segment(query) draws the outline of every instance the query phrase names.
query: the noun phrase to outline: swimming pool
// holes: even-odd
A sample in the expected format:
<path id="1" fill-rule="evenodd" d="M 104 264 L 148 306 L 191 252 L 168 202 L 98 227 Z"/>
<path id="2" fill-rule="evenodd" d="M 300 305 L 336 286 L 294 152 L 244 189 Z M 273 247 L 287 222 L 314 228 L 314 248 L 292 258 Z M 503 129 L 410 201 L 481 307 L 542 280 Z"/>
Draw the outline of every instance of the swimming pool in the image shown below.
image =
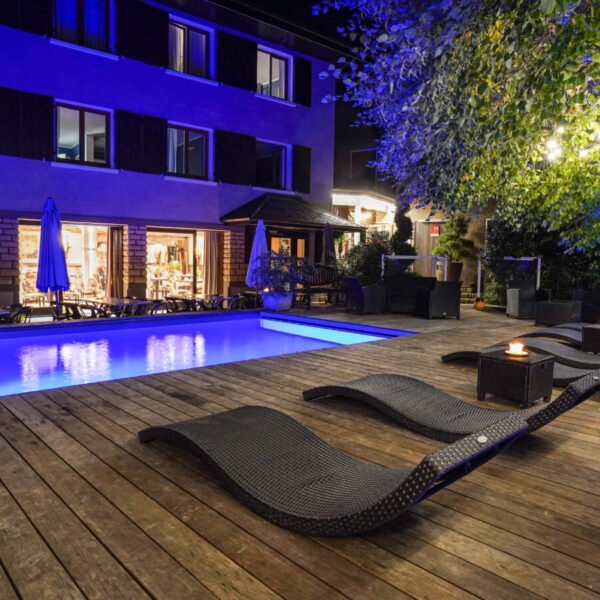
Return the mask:
<path id="1" fill-rule="evenodd" d="M 221 315 L 199 315 L 78 322 L 73 324 L 41 325 L 0 330 L 0 396 L 68 386 L 219 364 L 374 341 L 413 334 L 407 331 L 379 328 L 287 315 L 252 311 Z"/>

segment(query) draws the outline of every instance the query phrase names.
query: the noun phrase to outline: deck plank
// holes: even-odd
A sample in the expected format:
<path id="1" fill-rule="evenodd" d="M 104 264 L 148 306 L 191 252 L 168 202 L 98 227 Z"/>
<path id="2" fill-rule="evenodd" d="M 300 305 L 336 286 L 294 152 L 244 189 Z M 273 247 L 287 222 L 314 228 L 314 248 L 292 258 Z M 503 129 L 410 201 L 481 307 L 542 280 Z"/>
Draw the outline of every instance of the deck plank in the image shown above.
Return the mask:
<path id="1" fill-rule="evenodd" d="M 385 315 L 365 317 L 338 312 L 313 312 L 310 316 L 419 331 L 421 335 L 219 366 L 124 379 L 0 399 L 0 459 L 5 470 L 0 485 L 0 597 L 73 598 L 81 597 L 240 598 L 487 598 L 593 598 L 600 590 L 600 419 L 598 396 L 584 403 L 534 435 L 522 439 L 490 463 L 408 512 L 397 526 L 373 535 L 347 539 L 327 539 L 299 535 L 262 520 L 231 497 L 193 456 L 162 443 L 139 445 L 135 434 L 143 427 L 203 416 L 244 405 L 266 405 L 295 417 L 334 445 L 359 458 L 384 465 L 414 464 L 441 444 L 402 429 L 367 407 L 337 399 L 307 403 L 300 398 L 302 389 L 380 372 L 398 373 L 422 379 L 468 401 L 475 401 L 476 368 L 467 364 L 441 364 L 440 354 L 514 338 L 531 326 L 499 316 L 467 310 L 461 320 L 426 321 L 407 316 Z M 514 408 L 509 402 L 491 397 L 485 404 L 500 409 Z"/>

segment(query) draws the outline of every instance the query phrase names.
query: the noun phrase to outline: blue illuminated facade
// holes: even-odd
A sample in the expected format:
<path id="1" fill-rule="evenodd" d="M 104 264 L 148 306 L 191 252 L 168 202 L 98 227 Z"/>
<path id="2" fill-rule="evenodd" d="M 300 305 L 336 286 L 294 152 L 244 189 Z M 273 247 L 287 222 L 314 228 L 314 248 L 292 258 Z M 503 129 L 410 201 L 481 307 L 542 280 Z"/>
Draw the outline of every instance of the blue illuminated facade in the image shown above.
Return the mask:
<path id="1" fill-rule="evenodd" d="M 207 2 L 123 0 L 5 0 L 0 10 L 0 305 L 20 299 L 44 304 L 31 288 L 37 225 L 45 198 L 52 196 L 60 209 L 70 237 L 69 267 L 75 295 L 136 296 L 227 294 L 231 283 L 243 280 L 248 237 L 252 234 L 252 220 L 227 223 L 221 217 L 266 193 L 296 195 L 330 210 L 333 182 L 334 106 L 320 101 L 334 90 L 332 80 L 318 78 L 331 59 L 327 48 L 281 29 Z M 273 243 L 293 241 L 295 251 L 314 258 L 318 252 L 319 224 L 270 224 Z"/>

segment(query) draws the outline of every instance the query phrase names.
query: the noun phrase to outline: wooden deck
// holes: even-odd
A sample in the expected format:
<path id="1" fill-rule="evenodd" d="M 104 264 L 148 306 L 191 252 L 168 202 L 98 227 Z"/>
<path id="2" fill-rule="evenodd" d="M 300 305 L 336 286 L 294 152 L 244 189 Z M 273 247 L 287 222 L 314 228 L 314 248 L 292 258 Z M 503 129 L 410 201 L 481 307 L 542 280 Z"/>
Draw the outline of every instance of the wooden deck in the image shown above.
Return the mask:
<path id="1" fill-rule="evenodd" d="M 581 405 L 536 434 L 520 440 L 501 456 L 409 512 L 399 528 L 374 535 L 348 539 L 308 538 L 271 525 L 242 506 L 207 475 L 197 460 L 164 444 L 139 445 L 135 433 L 143 427 L 205 415 L 245 404 L 265 404 L 294 416 L 337 447 L 366 460 L 386 465 L 414 464 L 440 444 L 401 429 L 367 408 L 339 401 L 304 404 L 299 393 L 306 387 L 384 371 L 417 376 L 465 399 L 475 401 L 475 369 L 440 364 L 439 354 L 455 349 L 483 346 L 521 332 L 529 325 L 501 317 L 466 310 L 463 320 L 425 321 L 399 316 L 381 316 L 361 319 L 369 323 L 424 331 L 423 335 L 260 360 L 0 398 L 0 598 L 168 598 L 377 598 L 421 598 L 558 599 L 598 598 L 600 584 L 600 406 L 597 397 Z M 327 317 L 346 320 L 344 312 Z"/>

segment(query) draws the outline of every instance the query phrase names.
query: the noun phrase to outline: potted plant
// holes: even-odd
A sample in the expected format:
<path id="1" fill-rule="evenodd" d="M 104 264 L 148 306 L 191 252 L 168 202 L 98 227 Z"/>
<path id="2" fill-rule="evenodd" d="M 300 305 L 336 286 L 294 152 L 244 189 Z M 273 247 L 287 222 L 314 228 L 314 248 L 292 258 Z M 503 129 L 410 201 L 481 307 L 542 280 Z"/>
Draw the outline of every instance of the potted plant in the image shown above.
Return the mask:
<path id="1" fill-rule="evenodd" d="M 260 273 L 264 288 L 262 294 L 263 307 L 268 310 L 279 311 L 291 310 L 296 286 L 301 280 L 301 267 L 298 260 L 291 257 L 284 251 L 278 252 L 271 251 L 261 255 L 261 266 Z"/>
<path id="2" fill-rule="evenodd" d="M 445 222 L 437 244 L 433 251 L 434 256 L 445 257 L 449 259 L 447 277 L 449 281 L 459 281 L 462 273 L 464 259 L 473 258 L 475 254 L 475 245 L 473 241 L 465 238 L 469 225 L 469 218 L 465 215 L 456 214 L 452 216 L 449 220 Z"/>
<path id="3" fill-rule="evenodd" d="M 386 288 L 381 282 L 381 254 L 389 255 L 393 253 L 390 237 L 387 232 L 369 231 L 365 240 L 350 250 L 346 260 L 345 276 L 357 279 L 362 289 L 362 295 L 369 298 L 368 304 L 375 308 L 367 312 L 381 312 L 385 311 L 386 295 Z"/>

